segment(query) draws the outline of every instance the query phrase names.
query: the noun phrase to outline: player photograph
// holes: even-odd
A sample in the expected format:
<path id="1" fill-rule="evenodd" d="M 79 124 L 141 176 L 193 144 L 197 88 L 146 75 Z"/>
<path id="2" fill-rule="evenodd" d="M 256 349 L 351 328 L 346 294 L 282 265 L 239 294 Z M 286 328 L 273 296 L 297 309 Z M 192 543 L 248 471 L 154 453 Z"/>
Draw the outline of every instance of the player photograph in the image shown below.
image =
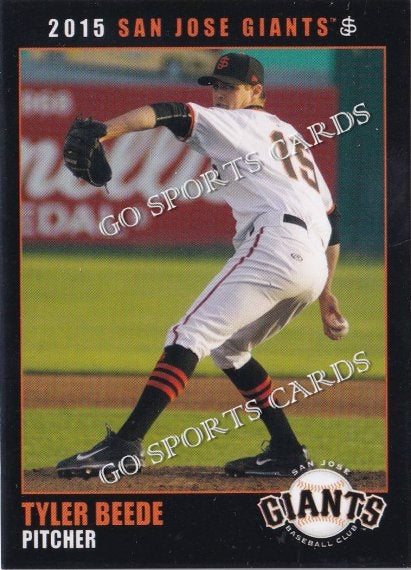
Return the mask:
<path id="1" fill-rule="evenodd" d="M 96 50 L 80 49 L 22 51 L 22 152 L 24 243 L 23 275 L 25 428 L 25 484 L 28 490 L 123 490 L 135 485 L 138 490 L 248 490 L 283 486 L 294 471 L 306 470 L 324 457 L 348 465 L 360 487 L 386 488 L 383 264 L 383 51 L 378 49 L 222 50 Z M 40 435 L 52 425 L 56 440 L 47 444 Z M 44 111 L 47 107 L 58 117 L 59 132 Z M 373 173 L 369 173 L 371 145 L 373 149 Z"/>

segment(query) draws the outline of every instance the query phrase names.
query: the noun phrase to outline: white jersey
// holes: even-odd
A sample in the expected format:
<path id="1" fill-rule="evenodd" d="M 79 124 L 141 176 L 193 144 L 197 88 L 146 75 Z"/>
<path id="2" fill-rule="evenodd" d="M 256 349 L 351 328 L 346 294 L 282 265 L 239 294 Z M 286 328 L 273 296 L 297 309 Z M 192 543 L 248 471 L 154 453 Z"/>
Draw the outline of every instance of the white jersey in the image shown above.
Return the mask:
<path id="1" fill-rule="evenodd" d="M 222 180 L 229 180 L 228 184 L 220 190 L 231 209 L 236 222 L 236 236 L 233 243 L 241 243 L 250 227 L 276 226 L 286 213 L 302 219 L 310 230 L 319 236 L 324 247 L 328 246 L 331 230 L 327 214 L 334 207 L 330 191 L 315 162 L 311 152 L 300 144 L 294 147 L 289 137 L 300 136 L 293 126 L 262 110 L 250 109 L 228 110 L 216 107 L 206 108 L 194 103 L 189 103 L 194 115 L 192 130 L 186 142 L 195 150 L 211 158 Z M 226 164 L 234 160 L 242 177 L 236 181 L 234 169 Z"/>

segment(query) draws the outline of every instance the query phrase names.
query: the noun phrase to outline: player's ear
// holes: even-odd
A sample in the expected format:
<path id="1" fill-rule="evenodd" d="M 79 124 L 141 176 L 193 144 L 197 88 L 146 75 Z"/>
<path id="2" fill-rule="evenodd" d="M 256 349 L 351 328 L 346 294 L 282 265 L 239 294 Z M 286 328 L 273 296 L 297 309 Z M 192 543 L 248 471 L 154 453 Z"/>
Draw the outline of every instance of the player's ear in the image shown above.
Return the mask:
<path id="1" fill-rule="evenodd" d="M 263 92 L 263 88 L 262 84 L 257 84 L 253 86 L 252 85 L 253 97 L 256 99 L 260 99 L 262 96 Z"/>

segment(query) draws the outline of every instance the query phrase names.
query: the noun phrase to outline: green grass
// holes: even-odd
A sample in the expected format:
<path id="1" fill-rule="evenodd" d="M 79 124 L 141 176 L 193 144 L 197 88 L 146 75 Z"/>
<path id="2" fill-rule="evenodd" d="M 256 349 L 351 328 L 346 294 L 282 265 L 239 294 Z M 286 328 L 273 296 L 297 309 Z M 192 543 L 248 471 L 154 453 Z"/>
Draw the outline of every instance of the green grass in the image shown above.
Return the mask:
<path id="1" fill-rule="evenodd" d="M 23 453 L 25 469 L 53 466 L 60 460 L 73 454 L 90 448 L 104 436 L 104 422 L 111 421 L 113 429 L 118 429 L 130 411 L 125 409 L 91 408 L 43 409 L 29 409 L 24 412 L 24 428 Z M 307 445 L 314 461 L 335 460 L 354 470 L 385 470 L 385 428 L 383 419 L 356 417 L 290 417 L 290 422 L 299 439 Z M 230 430 L 210 441 L 204 440 L 198 447 L 190 448 L 179 445 L 175 451 L 177 456 L 164 461 L 158 465 L 174 466 L 221 466 L 227 461 L 241 456 L 254 455 L 259 452 L 261 442 L 269 437 L 261 421 L 251 422 L 245 414 L 239 414 L 245 426 L 234 429 L 234 423 L 229 416 L 222 418 L 221 411 L 169 411 L 161 416 L 150 431 L 145 442 L 146 446 L 172 435 L 179 435 L 189 427 L 200 427 L 200 422 L 215 416 L 220 422 L 220 426 Z M 190 442 L 196 443 L 195 436 L 192 431 L 188 436 Z M 151 465 L 151 457 L 146 464 Z"/>
<path id="2" fill-rule="evenodd" d="M 224 264 L 225 258 L 152 256 L 140 256 L 131 252 L 127 256 L 102 253 L 98 255 L 30 252 L 23 255 L 22 282 L 23 369 L 32 371 L 142 373 L 149 372 L 161 352 L 166 332 L 182 315 L 208 282 Z M 353 261 L 340 263 L 335 280 L 335 292 L 340 301 L 340 305 L 351 326 L 350 334 L 340 342 L 332 342 L 323 335 L 317 303 L 309 307 L 277 336 L 258 347 L 253 353 L 272 374 L 278 376 L 302 376 L 319 369 L 331 371 L 329 364 L 341 359 L 351 359 L 356 352 L 364 350 L 371 362 L 371 369 L 361 377 L 384 377 L 383 312 L 383 275 L 381 262 L 363 264 Z M 218 371 L 210 358 L 205 358 L 196 369 L 199 374 L 214 374 Z"/>

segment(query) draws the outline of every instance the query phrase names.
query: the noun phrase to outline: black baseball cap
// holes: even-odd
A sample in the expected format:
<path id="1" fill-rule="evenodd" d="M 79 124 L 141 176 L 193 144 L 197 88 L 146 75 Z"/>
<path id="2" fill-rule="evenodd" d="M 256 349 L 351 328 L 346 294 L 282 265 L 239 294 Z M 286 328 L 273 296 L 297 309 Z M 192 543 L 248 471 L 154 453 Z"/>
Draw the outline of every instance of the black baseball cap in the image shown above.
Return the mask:
<path id="1" fill-rule="evenodd" d="M 212 85 L 216 80 L 235 85 L 244 84 L 255 85 L 259 83 L 264 84 L 264 69 L 261 63 L 256 59 L 245 54 L 239 53 L 229 53 L 221 56 L 216 63 L 214 70 L 213 75 L 200 77 L 197 82 L 201 85 Z"/>

